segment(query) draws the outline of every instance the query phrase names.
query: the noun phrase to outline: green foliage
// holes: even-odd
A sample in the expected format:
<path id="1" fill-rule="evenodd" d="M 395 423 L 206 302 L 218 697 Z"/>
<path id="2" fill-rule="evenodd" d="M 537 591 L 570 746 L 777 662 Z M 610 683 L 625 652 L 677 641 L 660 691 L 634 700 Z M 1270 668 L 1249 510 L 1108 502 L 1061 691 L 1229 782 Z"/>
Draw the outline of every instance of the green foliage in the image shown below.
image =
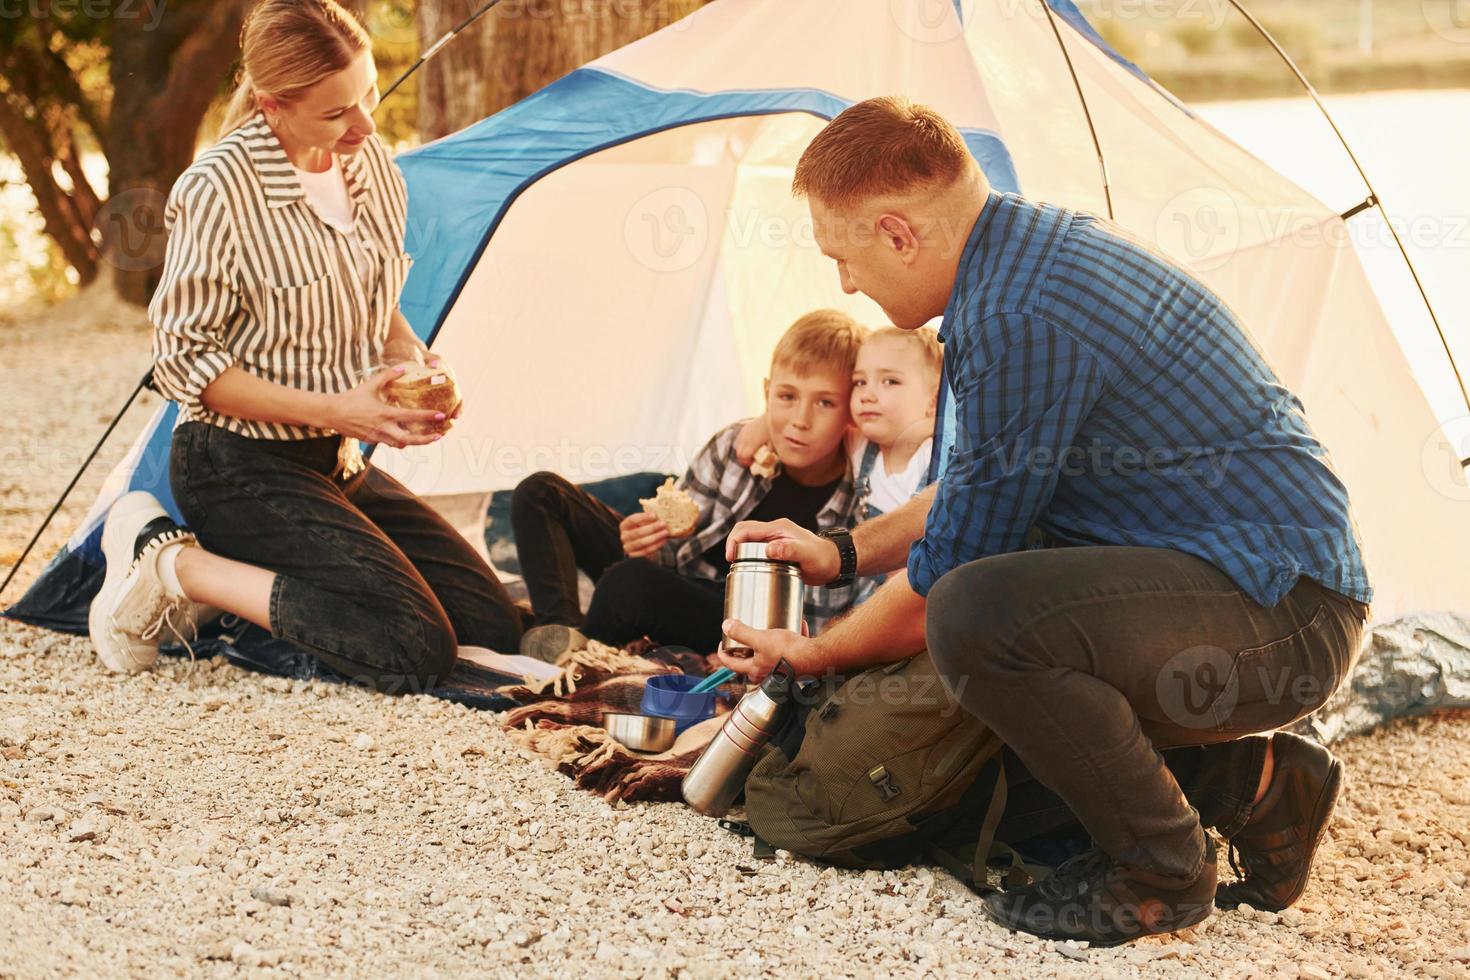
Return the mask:
<path id="1" fill-rule="evenodd" d="M 370 0 L 362 10 L 365 25 L 373 37 L 373 54 L 378 68 L 381 88 L 384 92 L 419 56 L 420 48 L 415 17 L 415 0 Z M 415 142 L 417 138 L 418 72 L 381 104 L 376 117 L 382 139 L 391 147 L 399 144 Z"/>
<path id="2" fill-rule="evenodd" d="M 1172 32 L 1173 39 L 1191 56 L 1197 57 L 1209 53 L 1217 48 L 1221 41 L 1221 32 L 1207 23 L 1195 20 L 1179 24 Z"/>

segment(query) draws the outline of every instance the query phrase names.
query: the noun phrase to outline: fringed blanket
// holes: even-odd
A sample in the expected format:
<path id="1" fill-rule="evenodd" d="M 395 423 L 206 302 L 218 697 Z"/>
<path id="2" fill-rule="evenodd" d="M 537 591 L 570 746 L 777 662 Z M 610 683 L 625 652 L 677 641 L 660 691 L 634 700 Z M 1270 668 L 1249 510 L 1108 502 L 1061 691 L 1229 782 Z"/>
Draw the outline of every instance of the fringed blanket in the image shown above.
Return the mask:
<path id="1" fill-rule="evenodd" d="M 499 693 L 522 704 L 505 715 L 504 728 L 527 753 L 545 758 L 579 786 L 612 801 L 679 801 L 681 781 L 723 722 L 723 715 L 740 691 L 739 681 L 720 689 L 716 717 L 686 729 L 668 751 L 657 754 L 635 753 L 613 740 L 602 728 L 603 712 L 638 713 L 645 683 L 653 675 L 676 673 L 704 674 L 709 669 L 703 658 L 640 641 L 621 651 L 593 641 L 586 650 L 574 651 L 558 661 L 563 673 L 540 683 L 500 688 Z"/>

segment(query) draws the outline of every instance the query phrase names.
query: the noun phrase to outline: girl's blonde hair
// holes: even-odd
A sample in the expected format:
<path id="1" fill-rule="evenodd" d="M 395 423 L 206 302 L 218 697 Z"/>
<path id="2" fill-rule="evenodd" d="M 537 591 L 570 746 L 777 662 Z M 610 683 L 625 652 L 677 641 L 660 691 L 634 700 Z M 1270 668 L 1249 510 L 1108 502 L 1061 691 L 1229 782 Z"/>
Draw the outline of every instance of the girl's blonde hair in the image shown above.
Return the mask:
<path id="1" fill-rule="evenodd" d="M 257 91 L 268 93 L 288 103 L 331 74 L 345 69 L 362 50 L 369 49 L 372 41 L 358 20 L 335 0 L 260 0 L 248 14 L 241 33 L 242 67 L 237 88 L 226 111 L 220 136 L 230 133 L 258 111 Z"/>
<path id="2" fill-rule="evenodd" d="M 874 330 L 865 340 L 892 339 L 913 346 L 920 354 L 932 384 L 936 391 L 941 377 L 943 357 L 943 349 L 937 335 L 938 331 L 934 327 L 924 326 L 914 329 L 906 329 L 893 326 L 889 326 Z"/>

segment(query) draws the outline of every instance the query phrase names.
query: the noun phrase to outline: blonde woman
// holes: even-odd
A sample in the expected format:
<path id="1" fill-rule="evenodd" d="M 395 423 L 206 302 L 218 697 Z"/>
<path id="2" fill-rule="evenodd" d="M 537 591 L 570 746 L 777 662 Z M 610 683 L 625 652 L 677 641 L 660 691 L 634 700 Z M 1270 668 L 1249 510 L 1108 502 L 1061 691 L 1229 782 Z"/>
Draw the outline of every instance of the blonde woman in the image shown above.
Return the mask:
<path id="1" fill-rule="evenodd" d="M 106 580 L 91 608 L 90 633 L 100 659 L 110 669 L 132 672 L 153 664 L 159 639 L 181 632 L 207 606 L 235 613 L 308 650 L 340 673 L 390 693 L 426 689 L 448 674 L 459 643 L 515 651 L 522 628 L 516 609 L 489 567 L 456 531 L 402 485 L 361 459 L 357 440 L 403 447 L 436 441 L 454 420 L 441 413 L 389 407 L 378 390 L 402 369 L 372 371 L 372 365 L 427 353 L 396 306 L 411 260 L 404 252 L 405 183 L 374 131 L 377 78 L 368 35 L 335 0 L 264 0 L 251 11 L 242 34 L 244 71 L 220 140 L 179 177 L 166 208 L 170 234 L 162 281 L 151 305 L 156 384 L 182 408 L 171 446 L 171 489 L 189 530 L 177 526 L 150 494 L 133 492 L 116 501 L 103 528 Z"/>

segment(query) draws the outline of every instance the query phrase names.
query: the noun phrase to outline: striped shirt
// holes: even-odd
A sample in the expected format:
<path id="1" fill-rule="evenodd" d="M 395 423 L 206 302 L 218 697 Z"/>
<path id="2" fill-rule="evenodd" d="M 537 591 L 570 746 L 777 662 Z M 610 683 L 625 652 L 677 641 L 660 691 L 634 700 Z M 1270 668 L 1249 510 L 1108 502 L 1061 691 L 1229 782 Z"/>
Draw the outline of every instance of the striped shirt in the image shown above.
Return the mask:
<path id="1" fill-rule="evenodd" d="M 337 230 L 310 205 L 289 160 L 263 115 L 259 112 L 198 157 L 173 186 L 164 215 L 169 235 L 162 278 L 148 310 L 153 326 L 154 383 L 164 395 L 180 404 L 179 422 L 195 419 L 253 438 L 288 440 L 335 434 L 332 430 L 243 419 L 212 412 L 201 403 L 201 392 L 231 364 L 272 383 L 314 392 L 341 393 L 356 386 L 383 350 L 393 312 L 412 260 L 403 250 L 407 205 L 406 184 L 379 138 L 369 137 L 359 152 L 340 158 L 353 205 L 354 225 L 351 233 Z M 344 463 L 359 460 L 356 440 L 344 440 Z M 358 255 L 349 236 L 355 236 L 368 274 L 357 272 Z"/>
<path id="2" fill-rule="evenodd" d="M 908 570 L 913 589 L 924 595 L 940 576 L 968 561 L 1021 549 L 1032 526 L 1064 543 L 1169 547 L 1209 560 L 1261 606 L 1273 607 L 1303 575 L 1364 604 L 1373 597 L 1346 489 L 1306 420 L 1300 400 L 1282 384 L 1263 351 L 1225 302 L 1179 267 L 1102 219 L 994 193 L 983 207 L 961 257 L 941 333 L 956 415 L 953 442 L 923 536 L 911 549 Z"/>
<path id="3" fill-rule="evenodd" d="M 666 542 L 655 557 L 660 563 L 693 577 L 722 581 L 726 572 L 704 559 L 704 553 L 717 544 L 723 543 L 736 523 L 745 519 L 768 494 L 774 479 L 756 476 L 736 459 L 735 441 L 745 423 L 741 420 L 718 432 L 698 453 L 679 484 L 697 504 L 700 514 L 695 533 L 688 538 Z M 874 584 L 867 579 L 860 579 L 842 588 L 805 588 L 804 616 L 813 635 L 820 631 L 828 622 L 871 592 Z M 850 464 L 839 484 L 817 515 L 818 530 L 850 527 L 862 520 Z"/>

